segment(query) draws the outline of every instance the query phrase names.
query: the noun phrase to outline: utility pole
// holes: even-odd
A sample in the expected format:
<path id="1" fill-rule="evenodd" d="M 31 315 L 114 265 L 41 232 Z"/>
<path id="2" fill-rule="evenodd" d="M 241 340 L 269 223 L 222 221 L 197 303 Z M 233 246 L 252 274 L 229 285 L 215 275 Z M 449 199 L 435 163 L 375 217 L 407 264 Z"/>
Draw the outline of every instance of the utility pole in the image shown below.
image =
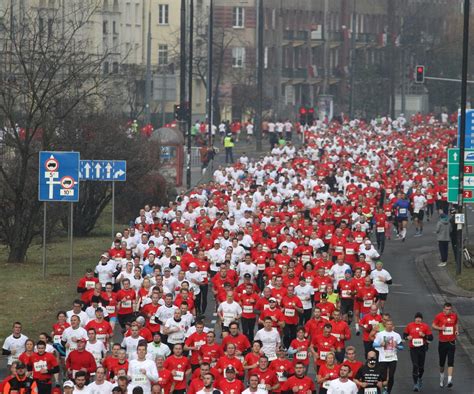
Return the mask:
<path id="1" fill-rule="evenodd" d="M 257 17 L 257 104 L 255 121 L 256 137 L 256 148 L 257 152 L 262 152 L 262 133 L 263 111 L 263 81 L 264 59 L 264 11 L 263 0 L 258 0 Z"/>
<path id="2" fill-rule="evenodd" d="M 192 138 L 191 134 L 192 124 L 192 104 L 193 82 L 193 51 L 194 29 L 194 0 L 190 0 L 189 19 L 189 47 L 188 70 L 188 114 L 187 147 L 187 174 L 186 172 L 187 187 L 188 191 L 191 187 L 191 152 Z"/>
<path id="3" fill-rule="evenodd" d="M 387 46 L 389 63 L 389 81 L 390 101 L 389 110 L 391 119 L 394 119 L 395 115 L 395 46 L 393 40 L 393 36 L 395 32 L 396 13 L 395 6 L 395 0 L 390 0 L 392 1 L 388 1 L 388 14 L 389 18 L 388 23 L 387 42 Z"/>
<path id="4" fill-rule="evenodd" d="M 151 29 L 151 22 L 152 18 L 151 11 L 151 0 L 150 0 L 149 5 L 148 25 L 147 46 L 147 63 L 146 70 L 145 93 L 145 123 L 146 125 L 150 124 L 151 120 L 151 85 L 152 81 L 151 62 L 151 46 L 152 42 Z"/>
<path id="5" fill-rule="evenodd" d="M 351 87 L 350 94 L 350 98 L 349 113 L 350 119 L 354 119 L 354 108 L 355 86 L 355 79 L 356 57 L 356 20 L 357 4 L 357 0 L 353 0 L 352 28 L 351 37 L 351 49 L 350 68 L 350 83 Z"/>
<path id="6" fill-rule="evenodd" d="M 214 19 L 213 0 L 210 0 L 209 7 L 208 35 L 208 56 L 207 93 L 207 112 L 208 134 L 208 147 L 212 148 L 213 144 L 212 137 L 213 115 L 213 29 Z"/>
<path id="7" fill-rule="evenodd" d="M 180 109 L 179 117 L 178 121 L 180 126 L 180 129 L 184 137 L 186 134 L 186 123 L 185 116 L 183 116 L 185 112 L 186 90 L 186 44 L 186 0 L 181 0 L 180 19 L 180 85 Z"/>
<path id="8" fill-rule="evenodd" d="M 463 48 L 461 86 L 461 114 L 460 137 L 460 147 L 459 178 L 458 201 L 458 205 L 457 209 L 459 214 L 462 214 L 464 210 L 464 204 L 463 200 L 464 194 L 464 157 L 465 149 L 466 127 L 467 88 L 468 66 L 469 44 L 469 32 L 470 10 L 470 0 L 464 0 Z M 460 275 L 462 270 L 463 246 L 463 224 L 457 224 L 456 274 Z"/>
<path id="9" fill-rule="evenodd" d="M 329 83 L 329 0 L 324 0 L 324 14 L 323 16 L 324 20 L 323 24 L 324 46 L 323 50 L 324 52 L 324 66 L 323 89 L 323 94 L 327 95 Z"/>

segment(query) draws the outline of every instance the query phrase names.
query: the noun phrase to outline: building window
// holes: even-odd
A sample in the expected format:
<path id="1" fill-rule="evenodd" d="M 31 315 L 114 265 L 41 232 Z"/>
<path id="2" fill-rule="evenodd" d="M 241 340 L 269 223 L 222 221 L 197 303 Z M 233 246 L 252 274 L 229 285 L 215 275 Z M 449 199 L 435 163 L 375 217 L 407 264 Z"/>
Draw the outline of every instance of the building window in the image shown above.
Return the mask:
<path id="1" fill-rule="evenodd" d="M 113 21 L 113 34 L 117 34 L 118 33 L 117 30 L 117 26 L 116 21 Z"/>
<path id="2" fill-rule="evenodd" d="M 103 21 L 103 34 L 108 34 L 108 21 Z"/>
<path id="3" fill-rule="evenodd" d="M 109 62 L 104 62 L 103 65 L 103 73 L 105 74 L 109 74 Z"/>
<path id="4" fill-rule="evenodd" d="M 245 23 L 245 9 L 242 7 L 234 7 L 233 10 L 233 27 L 236 28 L 243 28 Z"/>
<path id="5" fill-rule="evenodd" d="M 112 67 L 112 71 L 114 74 L 118 74 L 119 72 L 119 63 L 117 62 L 113 62 Z"/>
<path id="6" fill-rule="evenodd" d="M 161 25 L 165 25 L 169 24 L 169 5 L 167 4 L 161 4 L 157 7 L 159 7 L 158 19 L 158 23 Z"/>
<path id="7" fill-rule="evenodd" d="M 158 65 L 168 65 L 168 45 L 159 45 L 158 48 Z"/>
<path id="8" fill-rule="evenodd" d="M 242 68 L 244 67 L 245 59 L 245 48 L 239 47 L 235 47 L 237 48 L 232 48 L 232 66 L 235 68 Z"/>

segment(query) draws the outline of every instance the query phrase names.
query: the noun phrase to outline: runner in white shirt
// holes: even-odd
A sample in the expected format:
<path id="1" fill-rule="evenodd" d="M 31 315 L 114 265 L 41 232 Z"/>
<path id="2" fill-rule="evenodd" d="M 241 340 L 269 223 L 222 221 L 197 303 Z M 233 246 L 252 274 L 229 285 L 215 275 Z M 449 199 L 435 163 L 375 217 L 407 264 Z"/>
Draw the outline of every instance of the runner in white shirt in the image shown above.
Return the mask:
<path id="1" fill-rule="evenodd" d="M 214 377 L 210 372 L 205 374 L 202 378 L 202 380 L 204 387 L 200 390 L 195 393 L 197 394 L 222 394 L 222 391 L 218 390 L 214 388 Z"/>
<path id="2" fill-rule="evenodd" d="M 82 310 L 82 302 L 79 300 L 74 300 L 73 305 L 73 309 L 66 312 L 67 318 L 67 322 L 71 324 L 71 317 L 75 315 L 80 317 L 80 326 L 84 328 L 87 324 L 89 320 L 89 318 L 86 312 Z"/>
<path id="3" fill-rule="evenodd" d="M 397 351 L 401 345 L 402 339 L 400 335 L 393 330 L 394 326 L 393 321 L 389 320 L 384 323 L 385 330 L 378 332 L 375 337 L 373 345 L 375 349 L 379 352 L 379 364 L 381 369 L 388 378 L 388 383 L 387 388 L 389 393 L 392 392 L 392 388 L 394 383 L 394 377 L 398 359 L 397 355 Z"/>
<path id="4" fill-rule="evenodd" d="M 327 394 L 355 394 L 359 393 L 357 385 L 349 379 L 349 375 L 351 371 L 349 366 L 345 365 L 342 365 L 339 372 L 339 378 L 330 381 L 329 386 L 327 390 Z"/>
<path id="5" fill-rule="evenodd" d="M 161 336 L 159 332 L 155 332 L 153 336 L 153 341 L 147 344 L 147 358 L 156 361 L 156 358 L 160 356 L 164 359 L 170 355 L 171 353 L 169 346 L 161 342 Z"/>
<path id="6" fill-rule="evenodd" d="M 128 374 L 130 378 L 130 383 L 128 387 L 129 392 L 132 392 L 134 387 L 142 387 L 144 393 L 151 393 L 151 382 L 156 382 L 159 377 L 155 362 L 146 358 L 147 352 L 147 345 L 144 340 L 144 343 L 140 343 L 137 348 L 137 359 L 129 361 Z"/>
<path id="7" fill-rule="evenodd" d="M 185 340 L 185 334 L 189 327 L 187 320 L 183 319 L 181 316 L 181 311 L 182 310 L 178 309 L 174 311 L 174 316 L 166 321 L 164 327 L 164 334 L 168 336 L 167 338 L 167 342 L 172 345 L 178 344 L 183 344 Z"/>
<path id="8" fill-rule="evenodd" d="M 228 327 L 231 322 L 239 320 L 242 314 L 242 307 L 236 302 L 234 300 L 232 291 L 228 292 L 226 301 L 220 303 L 217 312 L 220 318 L 223 327 Z"/>
<path id="9" fill-rule="evenodd" d="M 379 307 L 383 312 L 384 309 L 384 305 L 387 299 L 389 291 L 389 287 L 392 283 L 392 278 L 389 272 L 383 269 L 383 264 L 381 261 L 377 261 L 375 265 L 375 270 L 371 271 L 370 277 L 371 277 L 374 286 L 378 293 Z"/>
<path id="10" fill-rule="evenodd" d="M 329 274 L 333 279 L 333 284 L 335 290 L 338 286 L 339 281 L 345 278 L 345 274 L 347 270 L 351 271 L 351 267 L 343 261 L 344 256 L 342 255 L 337 257 L 338 258 L 336 262 L 331 268 L 329 272 Z"/>
<path id="11" fill-rule="evenodd" d="M 165 305 L 160 306 L 157 310 L 153 318 L 156 323 L 161 324 L 160 328 L 160 332 L 164 335 L 164 325 L 166 321 L 174 316 L 175 310 L 180 309 L 175 305 L 173 305 L 173 298 L 172 294 L 168 293 L 165 297 Z"/>
<path id="12" fill-rule="evenodd" d="M 139 330 L 138 325 L 135 324 L 134 323 L 130 329 L 131 335 L 129 336 L 124 337 L 121 344 L 122 348 L 126 348 L 127 356 L 128 360 L 133 360 L 137 358 L 137 353 L 136 353 L 138 345 L 140 341 L 144 340 L 144 338 L 139 335 Z"/>
<path id="13" fill-rule="evenodd" d="M 415 236 L 421 236 L 423 231 L 423 223 L 424 215 L 427 205 L 427 200 L 424 194 L 421 194 L 421 189 L 417 188 L 416 192 L 413 198 L 413 215 L 416 227 L 416 231 Z"/>
<path id="14" fill-rule="evenodd" d="M 95 381 L 87 386 L 90 394 L 110 394 L 115 386 L 111 382 L 107 381 L 104 367 L 99 366 L 96 371 L 95 377 Z"/>
<path id="15" fill-rule="evenodd" d="M 281 341 L 280 335 L 277 329 L 271 326 L 273 323 L 271 317 L 266 317 L 264 321 L 264 328 L 260 329 L 256 334 L 254 340 L 259 340 L 263 343 L 262 349 L 263 353 L 269 358 L 269 362 L 275 360 L 277 357 L 276 353 Z"/>
<path id="16" fill-rule="evenodd" d="M 10 366 L 13 362 L 18 360 L 19 355 L 24 352 L 25 348 L 25 344 L 28 339 L 28 337 L 22 334 L 22 325 L 18 322 L 14 322 L 12 329 L 12 334 L 6 338 L 3 344 L 2 350 L 2 354 L 8 356 L 7 364 Z"/>
<path id="17" fill-rule="evenodd" d="M 84 328 L 80 326 L 80 320 L 79 316 L 73 315 L 70 321 L 71 326 L 65 329 L 62 335 L 61 343 L 65 346 L 66 350 L 66 358 L 69 353 L 73 350 L 77 349 L 77 343 L 81 338 L 87 341 L 88 337 L 87 332 Z"/>
<path id="18" fill-rule="evenodd" d="M 302 317 L 303 319 L 303 323 L 306 323 L 311 318 L 312 308 L 312 298 L 316 290 L 311 285 L 307 283 L 304 277 L 301 277 L 300 280 L 299 285 L 296 286 L 294 291 L 297 297 L 301 300 L 303 307 L 303 313 Z"/>
<path id="19" fill-rule="evenodd" d="M 247 389 L 242 392 L 242 394 L 267 394 L 268 392 L 269 391 L 261 389 L 257 386 L 259 386 L 259 380 L 258 376 L 254 375 L 251 375 L 248 382 L 249 386 Z"/>
<path id="20" fill-rule="evenodd" d="M 93 328 L 88 330 L 87 335 L 88 333 L 88 340 L 86 344 L 86 350 L 90 352 L 93 355 L 97 365 L 100 366 L 108 350 L 106 349 L 103 341 L 97 340 L 96 336 L 96 332 Z"/>

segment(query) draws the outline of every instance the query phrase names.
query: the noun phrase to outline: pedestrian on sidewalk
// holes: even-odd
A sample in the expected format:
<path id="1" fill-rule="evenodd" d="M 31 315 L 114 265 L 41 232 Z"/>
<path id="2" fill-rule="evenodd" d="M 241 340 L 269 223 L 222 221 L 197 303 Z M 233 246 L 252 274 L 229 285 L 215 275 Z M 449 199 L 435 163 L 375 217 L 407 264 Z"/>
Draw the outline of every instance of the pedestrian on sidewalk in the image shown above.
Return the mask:
<path id="1" fill-rule="evenodd" d="M 234 162 L 233 153 L 234 141 L 233 137 L 231 133 L 228 133 L 224 139 L 223 144 L 224 144 L 225 152 L 225 160 L 226 164 L 228 163 L 232 164 Z"/>
<path id="2" fill-rule="evenodd" d="M 441 213 L 436 229 L 438 243 L 441 261 L 438 265 L 440 267 L 445 267 L 447 264 L 448 252 L 450 236 L 450 228 L 451 226 L 448 215 L 444 213 Z"/>

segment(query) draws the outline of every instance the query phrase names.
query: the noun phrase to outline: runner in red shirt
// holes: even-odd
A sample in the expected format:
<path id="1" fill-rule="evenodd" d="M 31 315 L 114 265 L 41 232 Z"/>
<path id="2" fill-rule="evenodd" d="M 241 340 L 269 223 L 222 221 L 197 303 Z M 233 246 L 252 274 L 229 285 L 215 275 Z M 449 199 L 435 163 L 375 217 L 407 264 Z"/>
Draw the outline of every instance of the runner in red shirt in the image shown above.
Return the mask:
<path id="1" fill-rule="evenodd" d="M 356 350 L 354 346 L 347 346 L 346 349 L 346 353 L 345 351 L 346 358 L 342 364 L 343 365 L 349 366 L 351 370 L 350 376 L 349 376 L 351 380 L 354 380 L 355 376 L 356 376 L 358 371 L 364 364 L 363 362 L 357 360 L 356 357 Z"/>
<path id="2" fill-rule="evenodd" d="M 296 331 L 299 320 L 299 315 L 303 313 L 303 306 L 301 301 L 294 293 L 294 286 L 288 286 L 287 291 L 287 295 L 282 298 L 280 305 L 283 311 L 283 320 L 285 323 L 284 330 L 284 334 L 283 341 L 285 348 L 289 348 L 291 341 L 296 338 Z"/>
<path id="3" fill-rule="evenodd" d="M 293 364 L 296 365 L 296 363 L 300 362 L 304 364 L 306 369 L 308 368 L 309 362 L 309 350 L 310 340 L 305 338 L 305 332 L 304 328 L 299 328 L 297 331 L 297 335 L 295 339 L 291 343 L 288 352 L 290 354 L 294 354 L 293 360 Z"/>
<path id="4" fill-rule="evenodd" d="M 231 366 L 227 366 L 224 371 L 225 377 L 218 380 L 215 387 L 222 391 L 223 394 L 241 394 L 245 389 L 245 387 L 241 380 L 236 379 L 236 372 L 235 368 Z"/>
<path id="5" fill-rule="evenodd" d="M 331 335 L 332 327 L 330 323 L 326 323 L 323 328 L 323 333 L 311 338 L 310 350 L 312 354 L 316 364 L 318 368 L 325 363 L 328 352 L 336 352 L 337 339 Z"/>
<path id="6" fill-rule="evenodd" d="M 224 354 L 222 347 L 219 344 L 215 343 L 215 334 L 212 330 L 206 334 L 206 344 L 202 345 L 199 350 L 199 357 L 200 363 L 205 362 L 210 364 L 211 368 L 215 366 L 217 362 Z"/>
<path id="7" fill-rule="evenodd" d="M 193 371 L 199 368 L 199 351 L 201 347 L 206 344 L 207 335 L 204 331 L 204 323 L 201 321 L 197 321 L 195 327 L 196 331 L 192 334 L 185 340 L 184 349 L 186 351 L 191 351 L 192 353 L 190 358 L 190 362 L 192 370 Z"/>
<path id="8" fill-rule="evenodd" d="M 448 375 L 447 386 L 452 388 L 452 379 L 454 367 L 454 359 L 456 347 L 456 340 L 459 333 L 458 318 L 457 314 L 453 312 L 451 303 L 445 303 L 442 312 L 436 315 L 432 324 L 433 329 L 437 330 L 439 334 L 439 342 L 438 347 L 440 371 L 440 386 L 444 386 L 445 368 L 446 360 L 447 358 L 448 370 Z"/>
<path id="9" fill-rule="evenodd" d="M 315 393 L 316 389 L 315 387 L 314 380 L 307 376 L 306 375 L 306 370 L 304 364 L 300 362 L 297 362 L 294 367 L 295 369 L 295 375 L 288 378 L 288 380 L 282 384 L 282 391 L 287 392 L 291 392 L 295 394 L 302 394 Z"/>
<path id="10" fill-rule="evenodd" d="M 412 363 L 412 375 L 414 383 L 414 391 L 420 391 L 423 383 L 422 379 L 424 372 L 425 359 L 428 348 L 428 343 L 433 341 L 433 335 L 430 326 L 423 322 L 423 315 L 419 312 L 417 312 L 414 317 L 414 321 L 408 324 L 405 329 L 403 335 L 404 340 L 407 340 L 409 344 L 410 356 Z"/>
<path id="11" fill-rule="evenodd" d="M 191 365 L 188 359 L 183 354 L 183 344 L 175 344 L 173 347 L 173 354 L 166 359 L 163 365 L 164 368 L 171 372 L 172 378 L 172 382 L 171 391 L 175 393 L 184 394 L 186 390 L 186 382 L 188 378 L 191 374 Z"/>
<path id="12" fill-rule="evenodd" d="M 317 373 L 317 380 L 320 384 L 320 388 L 319 393 L 322 394 L 326 394 L 329 387 L 330 382 L 335 379 L 339 378 L 339 373 L 340 365 L 337 364 L 335 354 L 332 352 L 328 352 L 325 362 L 321 364 Z"/>
<path id="13" fill-rule="evenodd" d="M 280 384 L 276 373 L 273 369 L 269 368 L 269 363 L 268 359 L 265 355 L 261 355 L 258 362 L 258 367 L 254 369 L 249 371 L 249 376 L 256 375 L 259 377 L 259 383 L 258 387 L 267 391 L 271 392 L 279 389 Z"/>
<path id="14" fill-rule="evenodd" d="M 155 383 L 160 389 L 160 393 L 165 394 L 170 394 L 173 383 L 173 378 L 172 373 L 168 370 L 164 368 L 165 357 L 158 355 L 155 360 L 159 377 L 157 382 Z"/>

